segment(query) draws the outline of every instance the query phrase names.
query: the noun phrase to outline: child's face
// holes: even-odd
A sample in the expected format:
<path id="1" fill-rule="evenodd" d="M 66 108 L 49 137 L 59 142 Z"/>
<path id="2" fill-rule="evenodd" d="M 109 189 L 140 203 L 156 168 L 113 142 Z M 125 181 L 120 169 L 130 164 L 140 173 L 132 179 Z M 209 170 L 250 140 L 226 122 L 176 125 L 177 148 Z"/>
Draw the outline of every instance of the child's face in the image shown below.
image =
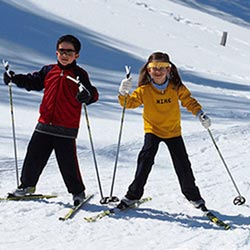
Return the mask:
<path id="1" fill-rule="evenodd" d="M 170 72 L 171 71 L 171 67 L 149 67 L 151 68 L 147 68 L 148 73 L 152 79 L 153 79 L 156 84 L 163 84 L 166 80 L 166 79 Z M 156 63 L 159 61 L 154 61 L 151 63 Z"/>
<path id="2" fill-rule="evenodd" d="M 58 47 L 56 53 L 58 61 L 64 66 L 68 66 L 66 65 L 70 64 L 79 57 L 79 54 L 75 52 L 75 48 L 74 48 L 73 44 L 67 42 L 63 42 L 58 45 Z"/>

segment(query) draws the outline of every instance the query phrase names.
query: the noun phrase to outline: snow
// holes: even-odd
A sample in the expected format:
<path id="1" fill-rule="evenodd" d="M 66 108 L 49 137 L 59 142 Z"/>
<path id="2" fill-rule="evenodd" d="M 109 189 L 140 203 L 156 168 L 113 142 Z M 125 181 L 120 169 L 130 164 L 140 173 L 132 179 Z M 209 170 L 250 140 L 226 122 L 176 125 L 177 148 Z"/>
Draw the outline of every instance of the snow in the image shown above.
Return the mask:
<path id="1" fill-rule="evenodd" d="M 182 108 L 182 125 L 183 135 L 198 185 L 210 209 L 233 227 L 227 232 L 212 224 L 187 202 L 181 193 L 166 146 L 161 145 L 151 174 L 145 189 L 145 196 L 152 196 L 153 200 L 144 204 L 139 208 L 95 223 L 87 223 L 82 218 L 94 215 L 107 207 L 99 203 L 100 197 L 84 113 L 83 114 L 77 143 L 81 170 L 88 192 L 96 195 L 72 220 L 62 222 L 57 219 L 66 213 L 72 198 L 66 191 L 53 154 L 37 185 L 37 191 L 43 193 L 56 193 L 58 198 L 46 201 L 1 202 L 0 213 L 0 249 L 25 250 L 35 249 L 58 250 L 78 249 L 163 250 L 207 250 L 220 249 L 245 250 L 250 249 L 250 221 L 249 212 L 250 188 L 249 173 L 250 117 L 250 72 L 249 68 L 250 48 L 249 30 L 250 26 L 249 2 L 242 0 L 234 1 L 230 0 L 222 1 L 220 5 L 216 1 L 174 0 L 129 0 L 125 1 L 119 0 L 53 0 L 1 0 L 0 5 L 0 59 L 9 60 L 12 69 L 19 73 L 31 72 L 39 69 L 42 65 L 55 62 L 55 41 L 61 34 L 70 33 L 77 35 L 84 45 L 78 62 L 89 72 L 92 83 L 97 87 L 100 93 L 100 102 L 87 107 L 104 197 L 109 195 L 116 153 L 122 110 L 117 101 L 117 92 L 120 82 L 125 76 L 124 64 L 131 65 L 134 86 L 135 88 L 139 70 L 151 53 L 159 50 L 167 52 L 179 68 L 183 80 L 211 118 L 213 123 L 211 130 L 241 194 L 247 199 L 243 206 L 233 206 L 233 200 L 238 194 L 216 150 L 208 133 L 190 113 Z M 142 108 L 126 111 L 114 191 L 121 199 L 134 176 L 137 155 L 142 146 L 144 134 L 141 114 Z M 1 115 L 0 132 L 0 197 L 16 188 L 16 177 L 8 89 L 4 84 L 0 84 L 0 111 Z M 27 92 L 13 86 L 14 114 L 16 131 L 19 174 L 29 140 L 37 121 L 39 105 L 42 96 L 42 92 Z M 228 31 L 228 40 L 225 48 L 219 44 L 223 31 Z"/>

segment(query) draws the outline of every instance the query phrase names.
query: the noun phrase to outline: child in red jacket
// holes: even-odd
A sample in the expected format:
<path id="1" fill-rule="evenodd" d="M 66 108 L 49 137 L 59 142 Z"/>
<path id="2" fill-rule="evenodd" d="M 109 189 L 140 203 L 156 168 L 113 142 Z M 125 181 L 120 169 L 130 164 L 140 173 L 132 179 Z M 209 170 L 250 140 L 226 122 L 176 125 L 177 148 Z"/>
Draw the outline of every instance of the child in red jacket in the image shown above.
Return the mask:
<path id="1" fill-rule="evenodd" d="M 96 88 L 91 85 L 87 72 L 76 64 L 76 60 L 79 56 L 81 45 L 80 41 L 75 37 L 71 35 L 63 35 L 57 42 L 56 52 L 58 63 L 44 66 L 40 71 L 24 75 L 11 72 L 11 77 L 6 73 L 4 73 L 4 81 L 6 85 L 11 81 L 19 87 L 28 90 L 44 90 L 43 98 L 40 107 L 40 116 L 35 130 L 29 143 L 21 174 L 21 185 L 12 193 L 16 196 L 21 196 L 35 192 L 35 188 L 39 178 L 53 150 L 55 151 L 56 158 L 65 184 L 69 193 L 72 193 L 73 197 L 74 205 L 78 204 L 85 198 L 85 189 L 80 172 L 77 158 L 76 147 L 76 139 L 79 127 L 82 105 L 82 103 L 89 104 L 98 101 L 98 92 Z M 78 78 L 85 87 L 80 93 L 77 84 L 66 77 L 69 76 Z"/>

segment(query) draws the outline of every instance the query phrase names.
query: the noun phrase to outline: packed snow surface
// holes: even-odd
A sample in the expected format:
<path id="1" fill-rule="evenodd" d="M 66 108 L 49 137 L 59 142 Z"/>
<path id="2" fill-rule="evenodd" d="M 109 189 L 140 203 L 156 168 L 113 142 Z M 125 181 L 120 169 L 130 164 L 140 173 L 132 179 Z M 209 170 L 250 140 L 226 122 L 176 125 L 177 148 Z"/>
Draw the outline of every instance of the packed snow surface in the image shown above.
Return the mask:
<path id="1" fill-rule="evenodd" d="M 88 71 L 92 82 L 99 90 L 100 98 L 98 102 L 87 107 L 104 197 L 109 195 L 117 148 L 122 110 L 117 100 L 117 94 L 120 82 L 125 76 L 125 65 L 132 66 L 133 88 L 137 85 L 138 71 L 153 51 L 163 51 L 169 54 L 172 60 L 178 67 L 184 83 L 191 91 L 194 97 L 200 102 L 212 121 L 211 131 L 240 192 L 247 199 L 243 206 L 233 206 L 233 200 L 238 194 L 208 133 L 200 124 L 196 117 L 182 108 L 182 132 L 198 186 L 209 208 L 223 220 L 231 225 L 231 229 L 226 231 L 210 223 L 199 210 L 192 207 L 181 193 L 167 148 L 162 144 L 159 149 L 152 172 L 149 177 L 144 196 L 152 196 L 152 200 L 135 209 L 92 223 L 85 222 L 84 217 L 92 216 L 108 207 L 100 204 L 100 196 L 84 112 L 77 141 L 79 161 L 87 192 L 96 195 L 73 219 L 63 222 L 57 219 L 66 213 L 72 203 L 72 197 L 67 192 L 61 177 L 54 155 L 52 155 L 37 185 L 37 192 L 47 194 L 57 194 L 59 198 L 37 201 L 1 202 L 0 213 L 0 249 L 23 250 L 80 250 L 213 250 L 250 250 L 250 182 L 249 157 L 250 139 L 250 70 L 249 66 L 250 50 L 250 3 L 244 0 L 203 1 L 187 0 L 183 1 L 175 0 L 92 0 L 52 0 L 1 0 L 0 5 L 0 59 L 8 60 L 15 73 L 26 73 L 41 69 L 43 65 L 56 62 L 55 45 L 57 38 L 68 33 L 75 35 L 82 41 L 83 48 L 78 63 Z M 135 110 L 126 110 L 113 195 L 122 198 L 134 176 L 137 156 L 142 146 L 144 137 L 142 117 L 142 107 Z M 4 197 L 17 186 L 8 87 L 2 82 L 2 67 L 0 90 L 0 112 L 1 116 L 0 131 L 0 196 Z M 28 92 L 13 86 L 14 119 L 16 135 L 18 171 L 20 173 L 28 142 L 36 124 L 42 92 Z M 220 46 L 222 32 L 229 32 L 226 46 Z"/>

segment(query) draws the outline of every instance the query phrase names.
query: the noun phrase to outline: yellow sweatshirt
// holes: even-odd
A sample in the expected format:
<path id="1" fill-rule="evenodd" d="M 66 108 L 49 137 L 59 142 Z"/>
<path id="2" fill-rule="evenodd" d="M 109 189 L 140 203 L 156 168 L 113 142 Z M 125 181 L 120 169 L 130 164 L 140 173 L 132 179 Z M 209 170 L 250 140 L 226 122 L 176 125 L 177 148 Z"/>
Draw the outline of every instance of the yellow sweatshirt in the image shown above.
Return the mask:
<path id="1" fill-rule="evenodd" d="M 132 109 L 138 107 L 142 104 L 144 106 L 143 110 L 144 128 L 145 133 L 151 133 L 161 138 L 171 138 L 176 137 L 181 135 L 181 115 L 179 102 L 180 100 L 181 105 L 191 112 L 195 115 L 202 109 L 201 105 L 197 102 L 195 98 L 191 97 L 191 93 L 183 84 L 178 88 L 170 81 L 166 89 L 164 90 L 159 90 L 154 87 L 151 83 L 141 86 L 134 90 L 132 94 L 127 96 L 126 103 L 126 108 Z M 120 105 L 124 106 L 124 96 L 120 95 L 118 97 Z"/>

